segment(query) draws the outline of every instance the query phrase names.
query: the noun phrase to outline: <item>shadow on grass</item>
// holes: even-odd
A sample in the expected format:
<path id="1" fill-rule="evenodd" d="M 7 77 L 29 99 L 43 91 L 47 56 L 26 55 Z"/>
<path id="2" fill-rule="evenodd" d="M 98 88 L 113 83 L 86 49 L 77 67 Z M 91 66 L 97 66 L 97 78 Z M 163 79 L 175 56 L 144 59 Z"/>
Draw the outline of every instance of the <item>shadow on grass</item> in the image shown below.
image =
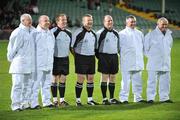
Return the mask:
<path id="1" fill-rule="evenodd" d="M 108 110 L 106 111 L 111 110 L 130 110 L 139 109 L 155 106 L 164 104 L 166 103 L 164 103 L 157 102 L 152 104 L 144 103 L 131 103 L 127 104 L 111 105 L 98 105 L 92 106 L 84 104 L 83 105 L 83 106 L 78 107 L 74 105 L 70 105 L 66 107 L 49 108 L 44 108 L 37 110 L 28 110 L 20 111 L 20 113 L 24 112 L 39 111 L 44 111 L 51 110 L 55 111 L 58 110 L 56 111 L 63 110 L 61 111 L 65 110 L 69 111 L 78 110 Z M 10 112 L 16 113 L 18 112 L 14 112 L 10 110 L 6 110 L 2 112 L 12 113 Z M 2 111 L 1 109 L 0 114 Z"/>
<path id="2" fill-rule="evenodd" d="M 111 110 L 127 110 L 140 109 L 152 106 L 162 104 L 160 103 L 149 104 L 145 103 L 128 103 L 130 104 L 126 104 L 112 105 L 98 105 L 94 106 L 84 105 L 82 107 L 72 106 L 62 108 L 58 108 L 59 111 L 59 109 L 62 110 L 108 110 L 106 111 Z"/>
<path id="3" fill-rule="evenodd" d="M 61 108 L 63 107 L 55 108 L 51 108 L 53 109 L 48 108 L 44 108 L 39 110 L 26 110 L 19 112 L 13 112 L 9 109 L 10 110 L 0 110 L 0 120 L 8 120 L 12 119 L 15 120 L 20 120 L 21 117 L 21 120 L 31 120 L 31 118 L 33 118 L 32 120 L 42 119 L 48 117 L 46 118 L 50 118 L 53 113 L 54 116 L 58 116 L 65 117 L 72 116 L 77 117 L 83 115 L 85 118 L 84 114 L 85 115 L 89 116 L 90 112 L 93 115 L 102 115 L 102 113 L 106 113 L 110 111 L 116 111 L 122 113 L 120 112 L 124 111 L 141 110 L 143 114 L 144 109 L 142 108 L 148 108 L 148 107 L 152 110 L 167 110 L 179 111 L 180 109 L 178 106 L 180 105 L 180 102 L 171 103 L 162 103 L 156 102 L 152 104 L 142 103 L 134 103 L 115 105 L 98 105 L 94 106 L 84 105 L 81 107 L 76 107 L 75 105 L 71 105 L 67 107 Z"/>

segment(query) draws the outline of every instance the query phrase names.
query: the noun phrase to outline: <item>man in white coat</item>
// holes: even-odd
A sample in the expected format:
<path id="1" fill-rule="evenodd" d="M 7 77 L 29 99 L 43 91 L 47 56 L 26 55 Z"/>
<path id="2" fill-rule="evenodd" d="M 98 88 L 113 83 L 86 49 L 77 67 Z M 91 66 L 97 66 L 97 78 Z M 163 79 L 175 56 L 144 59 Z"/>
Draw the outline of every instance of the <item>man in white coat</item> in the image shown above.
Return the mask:
<path id="1" fill-rule="evenodd" d="M 166 18 L 162 17 L 163 18 L 158 19 L 157 23 L 157 27 L 151 32 L 146 35 L 145 38 L 144 46 L 145 50 L 145 55 L 147 56 L 148 60 L 147 66 L 146 68 L 148 71 L 147 93 L 147 99 L 148 103 L 153 103 L 155 99 L 156 93 L 157 79 L 159 79 L 159 99 L 161 102 L 172 103 L 172 102 L 169 97 L 170 89 L 170 77 L 171 63 L 171 59 L 170 54 L 171 56 L 171 51 L 173 40 L 172 36 L 171 35 L 172 32 L 168 29 L 167 28 L 168 24 L 168 20 Z"/>
<path id="2" fill-rule="evenodd" d="M 119 32 L 120 42 L 120 64 L 122 77 L 120 95 L 119 93 L 120 101 L 123 103 L 127 104 L 128 102 L 129 92 L 130 86 L 130 82 L 132 79 L 132 88 L 134 96 L 134 102 L 145 102 L 142 98 L 141 93 L 142 95 L 142 82 L 141 75 L 143 68 L 144 70 L 143 51 L 143 45 L 144 37 L 143 33 L 135 28 L 136 24 L 136 17 L 131 15 L 126 17 L 126 28 Z"/>
<path id="3" fill-rule="evenodd" d="M 49 27 L 50 24 L 49 17 L 45 15 L 43 15 L 39 17 L 39 23 L 37 27 L 37 31 L 35 35 L 35 66 L 36 70 L 33 76 L 34 81 L 32 94 L 31 97 L 32 99 L 31 104 L 31 108 L 33 109 L 37 109 L 41 108 L 38 101 L 38 96 L 39 90 L 41 87 L 41 91 L 42 101 L 43 107 L 49 107 L 49 108 L 53 107 L 53 105 L 51 101 L 51 94 L 50 90 L 52 75 L 53 60 L 54 48 L 55 39 L 52 33 L 50 32 Z"/>
<path id="4" fill-rule="evenodd" d="M 21 111 L 22 109 L 26 109 L 30 108 L 30 97 L 29 97 L 31 93 L 31 83 L 32 71 L 33 73 L 35 69 L 34 62 L 34 49 L 35 49 L 34 45 L 34 41 L 33 34 L 36 28 L 32 27 L 32 19 L 30 15 L 28 14 L 22 14 L 20 18 L 21 23 L 20 23 L 19 27 L 14 30 L 11 35 L 10 38 L 8 46 L 7 55 L 8 61 L 12 62 L 11 63 L 9 73 L 12 74 L 12 80 L 11 99 L 12 100 L 11 109 L 14 111 Z"/>

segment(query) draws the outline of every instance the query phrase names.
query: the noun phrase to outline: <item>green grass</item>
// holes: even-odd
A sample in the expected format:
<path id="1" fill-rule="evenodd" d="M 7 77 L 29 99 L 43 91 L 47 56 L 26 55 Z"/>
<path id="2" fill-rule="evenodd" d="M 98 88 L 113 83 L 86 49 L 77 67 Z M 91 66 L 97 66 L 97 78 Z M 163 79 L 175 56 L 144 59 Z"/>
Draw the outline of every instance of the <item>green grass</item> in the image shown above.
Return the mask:
<path id="1" fill-rule="evenodd" d="M 171 99 L 175 102 L 172 104 L 161 104 L 157 102 L 153 105 L 145 104 L 132 103 L 133 99 L 132 93 L 131 91 L 129 100 L 131 103 L 127 105 L 122 105 L 114 106 L 116 105 L 106 106 L 101 105 L 97 106 L 89 106 L 85 105 L 84 107 L 78 108 L 75 105 L 75 94 L 74 87 L 76 80 L 76 76 L 74 72 L 74 67 L 73 63 L 74 63 L 72 56 L 70 56 L 71 61 L 70 68 L 70 74 L 68 77 L 66 93 L 66 99 L 71 105 L 71 107 L 54 109 L 28 110 L 20 112 L 12 112 L 10 108 L 11 100 L 10 101 L 11 81 L 11 76 L 12 75 L 8 74 L 9 64 L 7 61 L 6 56 L 7 41 L 1 41 L 0 44 L 0 120 L 59 120 L 63 120 L 61 119 L 68 120 L 72 119 L 83 120 L 87 119 L 94 120 L 106 119 L 119 120 L 144 120 L 148 119 L 161 120 L 180 120 L 180 73 L 179 75 L 180 67 L 180 40 L 175 39 L 173 47 L 172 52 L 172 71 L 171 75 L 172 79 L 171 84 Z M 103 101 L 102 100 L 99 83 L 100 75 L 98 72 L 95 76 L 95 84 L 94 99 L 99 102 Z M 121 76 L 118 72 L 116 84 L 115 96 L 118 100 L 118 93 L 119 95 Z M 146 98 L 146 88 L 147 72 L 143 70 L 143 97 Z M 82 103 L 86 105 L 87 97 L 85 84 L 82 95 Z M 156 99 L 158 101 L 158 95 Z"/>

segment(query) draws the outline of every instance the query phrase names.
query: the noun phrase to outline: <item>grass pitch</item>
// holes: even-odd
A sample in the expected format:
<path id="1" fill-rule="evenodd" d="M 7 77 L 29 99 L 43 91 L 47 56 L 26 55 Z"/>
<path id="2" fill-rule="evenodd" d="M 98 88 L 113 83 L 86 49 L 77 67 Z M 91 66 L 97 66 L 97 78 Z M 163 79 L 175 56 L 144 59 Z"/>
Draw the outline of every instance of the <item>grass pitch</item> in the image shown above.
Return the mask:
<path id="1" fill-rule="evenodd" d="M 80 120 L 99 120 L 103 119 L 110 120 L 147 120 L 151 119 L 158 120 L 180 120 L 180 71 L 180 39 L 175 39 L 172 50 L 172 61 L 171 84 L 171 99 L 175 102 L 171 104 L 162 104 L 158 102 L 151 105 L 147 104 L 139 103 L 133 103 L 133 96 L 131 91 L 129 99 L 131 103 L 127 105 L 115 105 L 105 106 L 101 105 L 97 106 L 90 106 L 86 105 L 87 100 L 86 87 L 85 83 L 82 94 L 82 103 L 85 105 L 82 107 L 75 107 L 75 93 L 74 86 L 76 82 L 76 76 L 74 72 L 74 61 L 72 55 L 70 57 L 70 73 L 67 79 L 65 99 L 70 103 L 70 106 L 65 108 L 50 109 L 32 110 L 28 110 L 20 112 L 12 112 L 10 108 L 11 100 L 10 101 L 11 83 L 11 76 L 12 75 L 8 74 L 9 64 L 6 57 L 7 47 L 8 41 L 1 41 L 0 44 L 0 120 L 69 120 L 73 119 Z M 100 74 L 96 72 L 95 79 L 94 99 L 100 103 L 102 102 L 102 98 L 100 88 L 100 84 L 99 80 L 100 78 Z M 118 99 L 119 94 L 121 77 L 120 73 L 118 73 L 117 76 L 116 84 L 115 97 Z M 146 90 L 147 72 L 143 70 L 143 98 L 146 98 Z M 158 101 L 158 94 L 156 100 Z"/>

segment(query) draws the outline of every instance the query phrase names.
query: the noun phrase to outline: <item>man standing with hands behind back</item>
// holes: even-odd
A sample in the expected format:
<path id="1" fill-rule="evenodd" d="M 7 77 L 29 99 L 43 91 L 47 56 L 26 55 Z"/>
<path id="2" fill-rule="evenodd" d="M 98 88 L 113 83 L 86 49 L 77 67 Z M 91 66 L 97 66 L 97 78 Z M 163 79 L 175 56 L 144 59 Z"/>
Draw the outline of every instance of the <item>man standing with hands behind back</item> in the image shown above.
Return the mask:
<path id="1" fill-rule="evenodd" d="M 11 63 L 9 71 L 12 75 L 12 80 L 11 99 L 12 100 L 11 109 L 14 111 L 20 111 L 23 109 L 28 109 L 30 106 L 30 100 L 31 86 L 31 82 L 32 74 L 35 70 L 35 65 L 34 61 L 35 57 L 34 54 L 35 50 L 33 34 L 36 28 L 32 27 L 32 19 L 30 15 L 28 14 L 22 14 L 20 18 L 20 22 L 21 22 L 18 28 L 15 29 L 11 34 L 8 46 L 8 50 L 7 55 L 8 61 L 12 62 Z"/>
<path id="2" fill-rule="evenodd" d="M 159 79 L 159 98 L 160 102 L 170 103 L 174 102 L 169 98 L 170 90 L 170 82 L 171 78 L 170 74 L 171 68 L 171 50 L 173 42 L 173 39 L 171 35 L 172 32 L 167 28 L 168 26 L 168 21 L 166 18 L 162 17 L 163 18 L 159 18 L 157 22 L 157 27 L 151 32 L 146 35 L 145 38 L 144 46 L 145 50 L 145 55 L 147 56 L 148 60 L 146 69 L 148 70 L 148 74 L 147 91 L 147 102 L 149 103 L 153 103 L 155 99 L 156 93 L 157 79 Z"/>

